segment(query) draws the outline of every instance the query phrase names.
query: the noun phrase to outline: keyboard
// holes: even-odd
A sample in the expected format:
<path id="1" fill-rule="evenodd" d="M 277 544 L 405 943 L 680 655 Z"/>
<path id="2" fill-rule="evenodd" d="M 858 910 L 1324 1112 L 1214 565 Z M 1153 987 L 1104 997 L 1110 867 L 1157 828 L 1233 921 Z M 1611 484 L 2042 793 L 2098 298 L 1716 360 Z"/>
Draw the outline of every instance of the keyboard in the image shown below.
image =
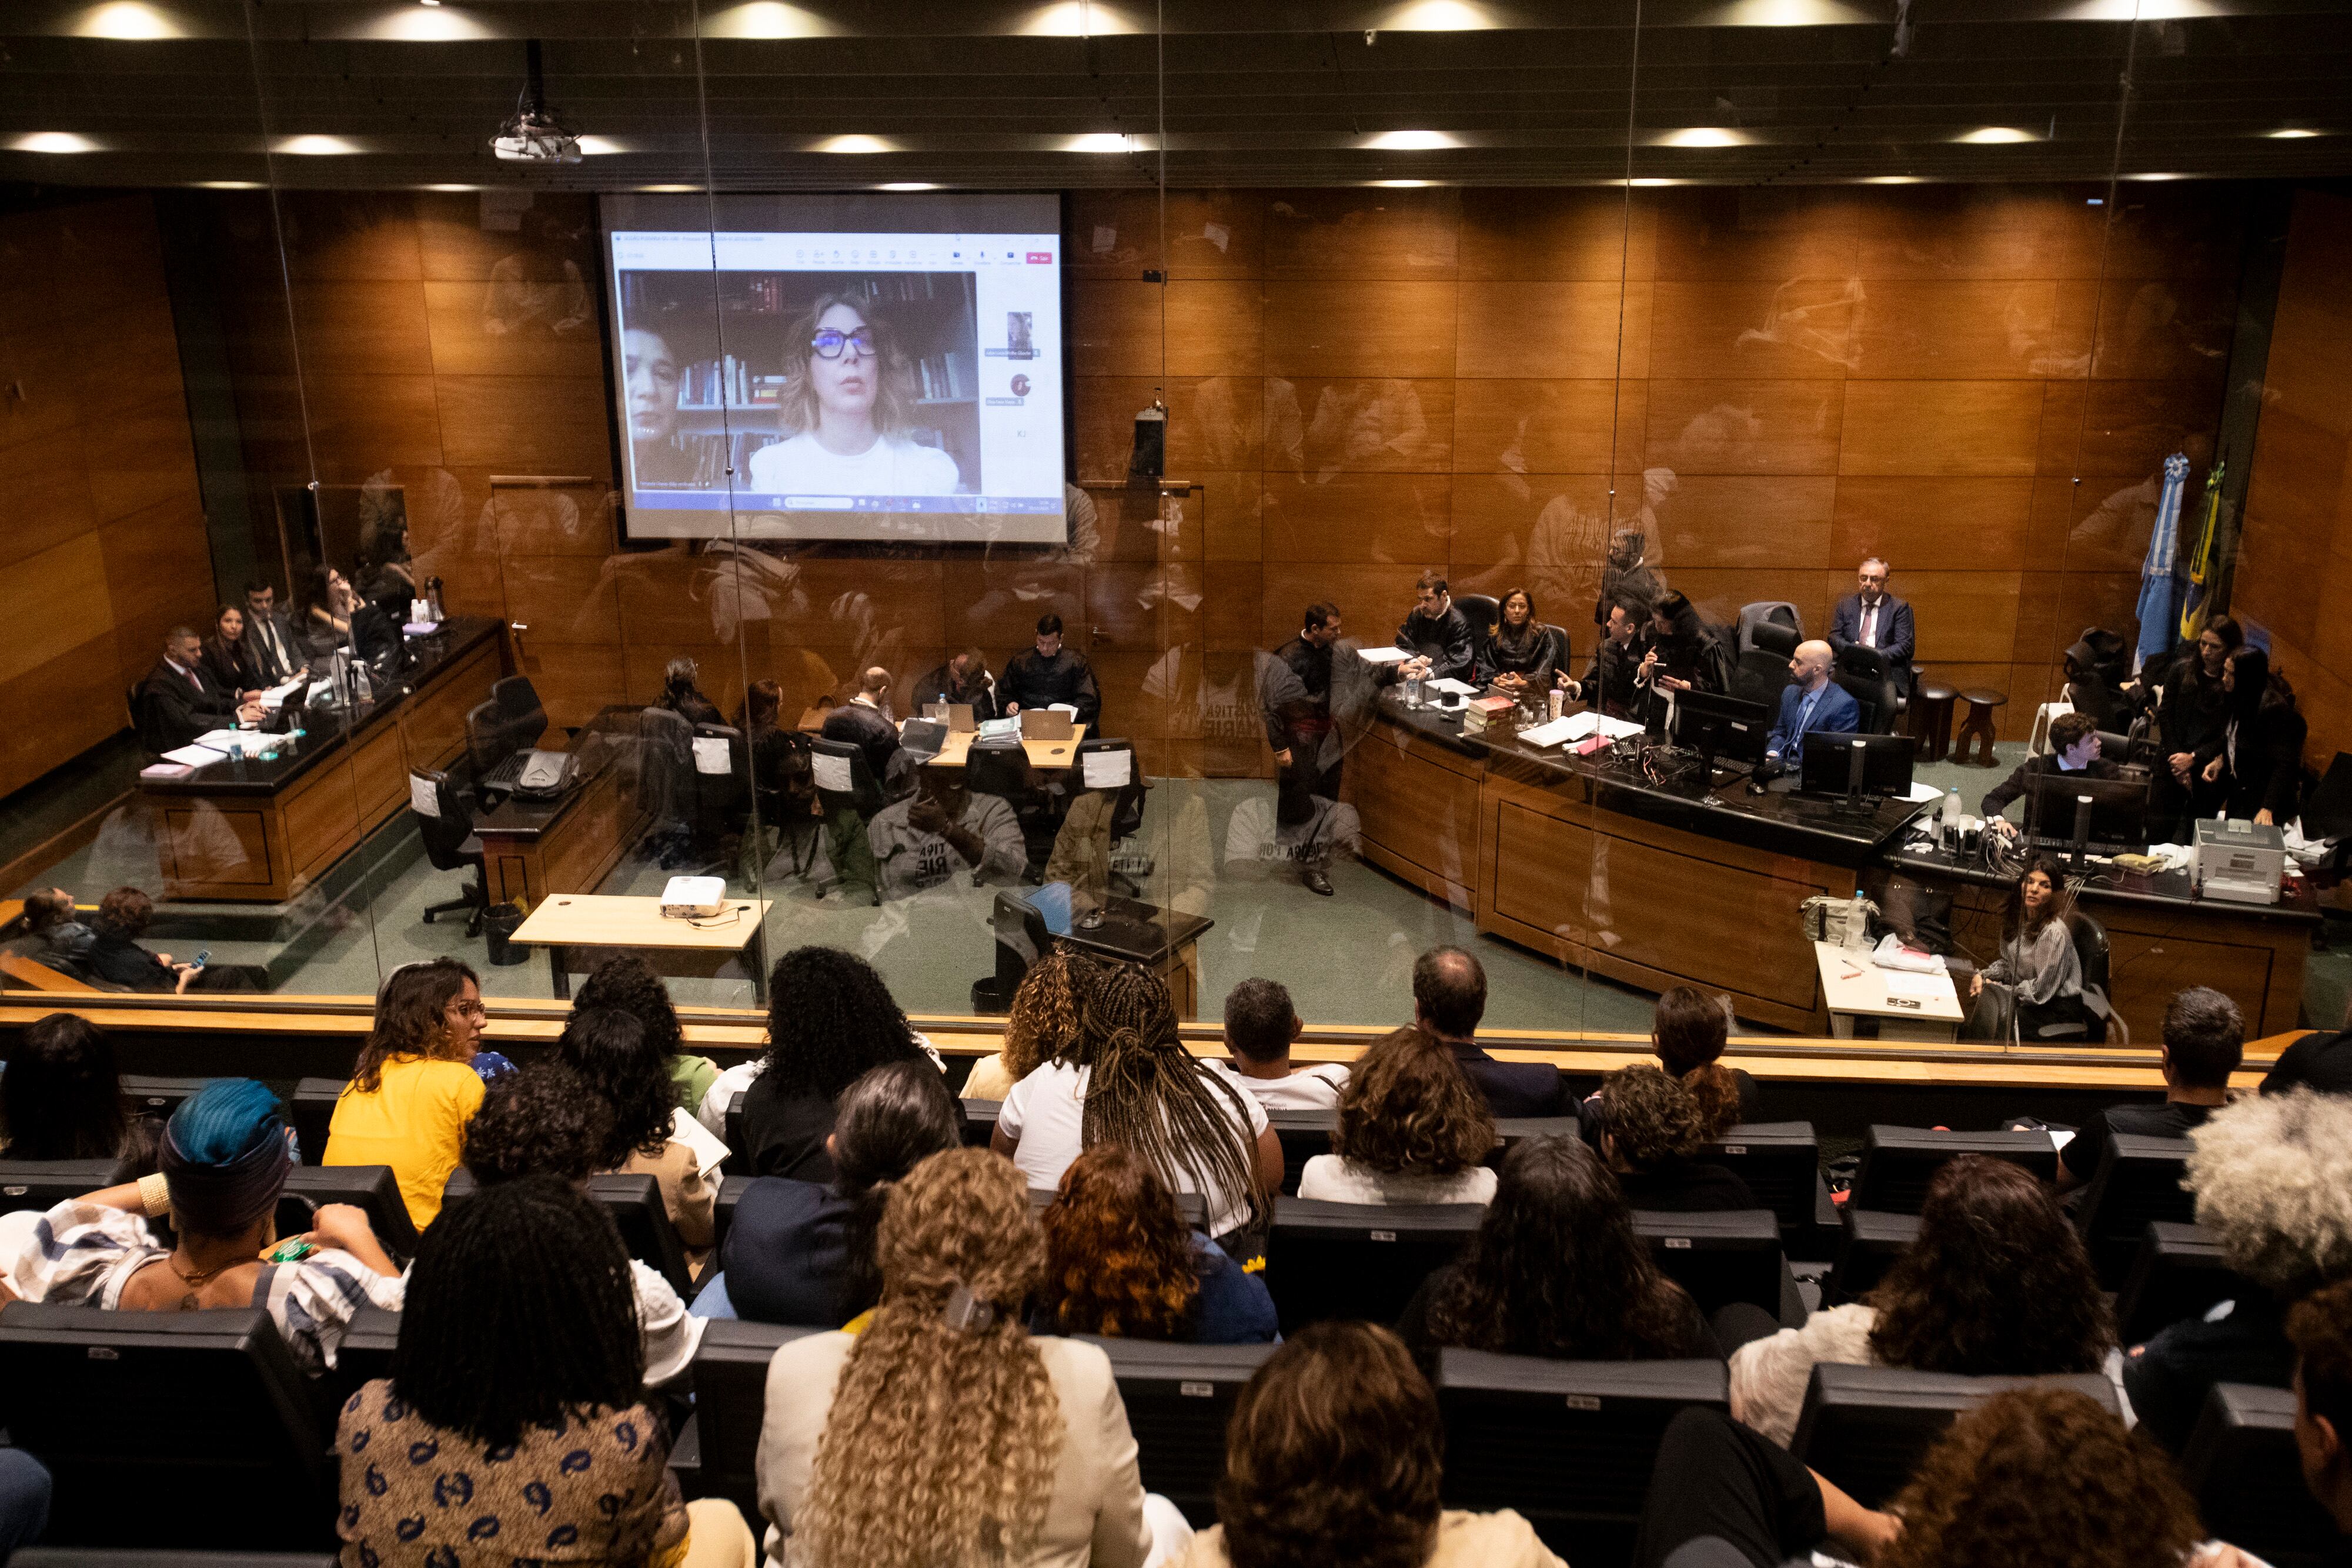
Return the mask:
<path id="1" fill-rule="evenodd" d="M 527 748 L 515 752 L 499 764 L 481 780 L 481 786 L 488 789 L 510 790 L 515 788 L 530 755 Z"/>

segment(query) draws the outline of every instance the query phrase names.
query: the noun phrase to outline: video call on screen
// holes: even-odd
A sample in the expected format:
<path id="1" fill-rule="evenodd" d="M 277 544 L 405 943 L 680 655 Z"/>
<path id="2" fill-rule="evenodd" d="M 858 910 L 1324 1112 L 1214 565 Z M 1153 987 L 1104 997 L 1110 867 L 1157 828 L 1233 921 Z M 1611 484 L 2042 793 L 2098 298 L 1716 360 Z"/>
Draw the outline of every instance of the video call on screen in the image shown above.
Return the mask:
<path id="1" fill-rule="evenodd" d="M 908 195 L 722 197 L 715 205 L 698 196 L 611 195 L 603 204 L 632 538 L 1060 544 L 1066 538 L 1059 211 L 1053 196 Z"/>

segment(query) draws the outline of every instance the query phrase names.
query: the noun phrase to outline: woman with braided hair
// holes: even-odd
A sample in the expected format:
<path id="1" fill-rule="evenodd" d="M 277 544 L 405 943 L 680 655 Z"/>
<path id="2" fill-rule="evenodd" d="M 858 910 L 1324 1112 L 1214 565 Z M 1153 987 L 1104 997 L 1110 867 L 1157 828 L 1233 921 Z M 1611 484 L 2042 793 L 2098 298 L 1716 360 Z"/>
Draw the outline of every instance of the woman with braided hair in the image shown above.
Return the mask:
<path id="1" fill-rule="evenodd" d="M 1033 1188 L 1057 1188 L 1066 1169 L 1087 1148 L 1117 1142 L 1134 1153 L 1176 1192 L 1204 1195 L 1209 1233 L 1237 1259 L 1256 1255 L 1241 1239 L 1260 1233 L 1284 1172 L 1280 1146 L 1260 1102 L 1194 1060 L 1181 1041 L 1173 1004 L 1163 981 L 1141 969 L 1128 965 L 1102 973 L 1083 997 L 1079 1040 L 1016 1083 L 1003 1105 L 992 1141 L 995 1151 L 1013 1160 Z"/>
<path id="2" fill-rule="evenodd" d="M 1138 1451 L 1106 1354 L 1080 1340 L 1029 1337 L 1020 1323 L 1021 1304 L 1043 1277 L 1046 1249 L 1018 1173 L 985 1151 L 960 1147 L 930 1156 L 910 1173 L 886 1206 L 877 1237 L 884 1295 L 861 1334 L 837 1331 L 789 1341 L 772 1361 L 756 1468 L 771 1568 L 1139 1568 L 1155 1543 L 1181 1549 L 1190 1533 L 1162 1500 L 1148 1502 L 1139 1479 Z"/>

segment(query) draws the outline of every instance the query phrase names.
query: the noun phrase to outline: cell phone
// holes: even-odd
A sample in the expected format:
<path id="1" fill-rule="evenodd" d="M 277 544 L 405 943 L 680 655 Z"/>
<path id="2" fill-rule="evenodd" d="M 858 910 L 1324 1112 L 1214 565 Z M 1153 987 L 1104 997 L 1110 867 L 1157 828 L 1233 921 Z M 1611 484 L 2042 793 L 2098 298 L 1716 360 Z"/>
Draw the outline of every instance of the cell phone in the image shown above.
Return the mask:
<path id="1" fill-rule="evenodd" d="M 200 951 L 194 957 L 192 962 L 194 967 L 201 969 L 207 966 L 211 956 L 208 948 Z"/>

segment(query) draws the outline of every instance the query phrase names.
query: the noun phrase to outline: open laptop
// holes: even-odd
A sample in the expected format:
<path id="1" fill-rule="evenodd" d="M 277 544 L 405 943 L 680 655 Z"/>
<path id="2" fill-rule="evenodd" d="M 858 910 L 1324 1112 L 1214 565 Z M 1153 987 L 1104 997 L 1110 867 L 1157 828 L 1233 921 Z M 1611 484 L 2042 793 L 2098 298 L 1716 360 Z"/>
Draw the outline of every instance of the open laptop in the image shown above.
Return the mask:
<path id="1" fill-rule="evenodd" d="M 926 717 L 907 719 L 900 730 L 900 746 L 919 762 L 927 762 L 937 757 L 944 748 L 950 731 L 946 724 L 936 718 Z"/>
<path id="2" fill-rule="evenodd" d="M 934 703 L 923 705 L 923 718 L 942 722 L 948 733 L 967 733 L 976 731 L 978 727 L 972 705 L 961 704 Z"/>
<path id="3" fill-rule="evenodd" d="M 1070 739 L 1074 733 L 1074 722 L 1071 714 L 1052 709 L 1025 709 L 1018 716 L 1023 741 L 1061 741 Z"/>

